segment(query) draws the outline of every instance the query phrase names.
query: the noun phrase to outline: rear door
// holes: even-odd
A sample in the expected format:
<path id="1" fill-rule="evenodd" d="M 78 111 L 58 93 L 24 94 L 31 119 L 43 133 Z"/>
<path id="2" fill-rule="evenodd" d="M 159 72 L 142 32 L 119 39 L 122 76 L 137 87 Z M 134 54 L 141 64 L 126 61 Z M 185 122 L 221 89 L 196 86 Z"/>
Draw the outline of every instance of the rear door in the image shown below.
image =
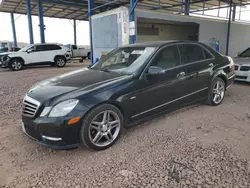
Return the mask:
<path id="1" fill-rule="evenodd" d="M 207 50 L 200 45 L 195 43 L 192 43 L 188 44 L 180 44 L 179 47 L 181 58 L 181 62 L 186 68 L 186 73 L 185 71 L 187 82 L 186 81 L 187 85 L 186 91 L 194 100 L 197 99 L 207 96 L 208 88 L 210 82 L 212 70 L 214 66 L 214 61 L 215 59 L 213 55 Z"/>

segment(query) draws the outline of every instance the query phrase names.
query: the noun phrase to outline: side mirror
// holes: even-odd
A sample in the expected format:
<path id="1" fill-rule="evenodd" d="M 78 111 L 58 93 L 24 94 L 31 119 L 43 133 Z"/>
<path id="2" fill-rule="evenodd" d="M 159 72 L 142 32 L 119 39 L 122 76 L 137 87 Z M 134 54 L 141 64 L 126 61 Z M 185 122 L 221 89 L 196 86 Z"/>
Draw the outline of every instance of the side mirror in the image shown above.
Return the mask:
<path id="1" fill-rule="evenodd" d="M 150 68 L 149 66 L 148 75 L 160 75 L 165 74 L 165 70 L 160 67 L 156 66 L 151 66 Z"/>
<path id="2" fill-rule="evenodd" d="M 29 49 L 25 52 L 30 53 L 34 51 L 35 50 L 31 49 Z"/>

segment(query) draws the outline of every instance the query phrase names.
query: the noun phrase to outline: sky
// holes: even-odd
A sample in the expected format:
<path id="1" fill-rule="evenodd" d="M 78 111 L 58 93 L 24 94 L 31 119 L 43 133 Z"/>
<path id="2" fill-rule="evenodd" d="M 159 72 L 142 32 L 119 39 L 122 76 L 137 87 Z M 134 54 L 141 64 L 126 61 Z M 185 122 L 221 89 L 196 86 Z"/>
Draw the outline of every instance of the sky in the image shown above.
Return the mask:
<path id="1" fill-rule="evenodd" d="M 46 42 L 54 42 L 64 44 L 73 44 L 74 42 L 73 20 L 60 19 L 54 18 L 50 18 L 44 17 L 44 23 L 46 26 L 45 34 L 45 38 Z M 29 38 L 28 23 L 27 16 L 23 15 L 15 14 L 16 33 L 18 42 L 24 42 L 29 43 Z M 13 41 L 10 13 L 0 13 L 0 40 L 6 40 Z M 86 21 L 77 21 L 77 45 L 89 45 L 89 23 Z M 39 25 L 39 20 L 37 16 L 32 16 L 33 31 L 34 39 L 35 44 L 40 42 L 40 33 L 38 25 Z"/>
<path id="2" fill-rule="evenodd" d="M 55 18 L 51 18 L 45 17 L 44 22 L 46 26 L 45 35 L 46 42 L 52 42 L 64 44 L 74 44 L 73 24 L 73 20 L 59 19 Z M 24 42 L 29 43 L 29 39 L 28 22 L 26 15 L 21 15 L 15 14 L 15 19 L 17 39 L 18 42 Z M 8 13 L 0 13 L 0 40 L 6 40 L 13 41 L 13 38 L 11 25 L 10 14 Z M 89 45 L 89 25 L 87 21 L 77 21 L 77 45 Z M 39 44 L 40 40 L 39 21 L 37 16 L 32 16 L 33 28 L 34 42 Z M 236 19 L 239 19 L 240 15 L 241 19 L 250 22 L 250 5 L 241 8 L 243 12 L 239 15 L 239 7 L 237 7 L 236 12 Z M 218 14 L 218 10 L 213 10 L 207 11 L 204 13 L 209 15 L 214 16 Z M 227 13 L 227 8 L 223 8 L 220 12 L 220 17 L 226 17 Z"/>

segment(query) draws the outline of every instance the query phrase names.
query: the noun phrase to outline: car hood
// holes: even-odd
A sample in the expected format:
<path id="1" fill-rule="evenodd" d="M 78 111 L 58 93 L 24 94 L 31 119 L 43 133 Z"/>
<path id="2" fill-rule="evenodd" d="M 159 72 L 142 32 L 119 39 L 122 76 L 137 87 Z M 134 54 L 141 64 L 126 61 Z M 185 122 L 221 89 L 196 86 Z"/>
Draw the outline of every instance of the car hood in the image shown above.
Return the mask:
<path id="1" fill-rule="evenodd" d="M 233 59 L 236 65 L 237 64 L 250 64 L 250 57 L 235 57 L 237 58 L 233 58 Z"/>
<path id="2" fill-rule="evenodd" d="M 0 57 L 1 56 L 7 55 L 14 52 L 2 52 L 4 53 L 0 53 Z"/>
<path id="3" fill-rule="evenodd" d="M 128 79 L 132 77 L 131 75 L 124 75 L 114 72 L 106 72 L 85 68 L 78 70 L 74 71 L 49 79 L 43 81 L 38 83 L 31 88 L 28 92 L 28 96 L 29 96 L 41 102 L 45 102 L 45 101 L 57 98 L 56 100 L 65 100 L 71 98 L 76 98 L 85 94 L 92 92 L 98 92 L 102 89 L 107 89 L 110 87 L 115 87 L 115 85 L 120 83 L 123 81 Z"/>

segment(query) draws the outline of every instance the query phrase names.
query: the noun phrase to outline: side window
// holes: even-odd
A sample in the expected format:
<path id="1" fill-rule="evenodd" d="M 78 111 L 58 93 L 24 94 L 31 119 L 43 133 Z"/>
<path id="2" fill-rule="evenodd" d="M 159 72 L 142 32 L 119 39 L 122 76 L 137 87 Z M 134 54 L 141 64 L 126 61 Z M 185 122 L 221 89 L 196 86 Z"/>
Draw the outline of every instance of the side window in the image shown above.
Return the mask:
<path id="1" fill-rule="evenodd" d="M 203 51 L 205 59 L 210 59 L 214 57 L 210 54 L 212 53 L 210 53 L 205 49 L 203 47 Z"/>
<path id="2" fill-rule="evenodd" d="M 61 50 L 62 48 L 60 46 L 56 45 L 51 45 L 51 50 Z"/>
<path id="3" fill-rule="evenodd" d="M 157 66 L 162 68 L 165 69 L 173 68 L 174 67 L 180 65 L 180 59 L 178 49 L 176 45 L 172 45 L 174 46 L 169 46 L 165 48 L 158 53 L 153 61 L 152 65 L 150 66 Z"/>
<path id="4" fill-rule="evenodd" d="M 46 45 L 39 45 L 35 46 L 35 51 L 38 52 L 42 51 L 46 51 L 47 49 Z"/>
<path id="5" fill-rule="evenodd" d="M 182 64 L 185 64 L 194 62 L 204 60 L 204 57 L 202 49 L 199 45 L 193 44 L 181 44 L 183 45 L 179 45 L 180 53 L 181 54 Z"/>
<path id="6" fill-rule="evenodd" d="M 72 49 L 75 49 L 73 50 L 77 49 L 77 46 L 76 45 L 72 45 Z"/>

